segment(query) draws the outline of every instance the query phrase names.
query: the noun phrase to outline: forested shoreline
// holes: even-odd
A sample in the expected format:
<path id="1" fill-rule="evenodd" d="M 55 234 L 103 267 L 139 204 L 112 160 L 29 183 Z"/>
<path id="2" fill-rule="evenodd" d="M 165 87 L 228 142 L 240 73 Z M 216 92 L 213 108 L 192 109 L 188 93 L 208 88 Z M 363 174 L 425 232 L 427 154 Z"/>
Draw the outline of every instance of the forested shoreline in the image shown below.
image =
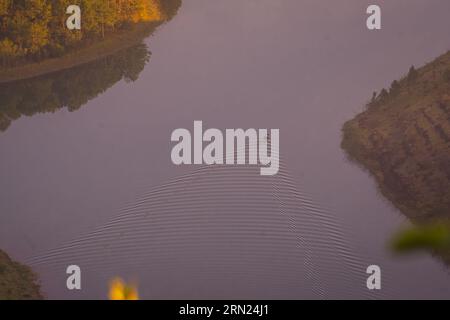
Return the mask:
<path id="1" fill-rule="evenodd" d="M 80 0 L 0 0 L 0 68 L 5 69 L 42 61 L 51 58 L 60 57 L 97 42 L 100 42 L 120 31 L 132 29 L 134 25 L 145 22 L 161 23 L 168 20 L 174 16 L 181 4 L 181 0 Z M 79 5 L 82 11 L 82 30 L 69 30 L 66 26 L 67 15 L 66 10 L 68 5 Z"/>
<path id="2" fill-rule="evenodd" d="M 393 82 L 389 90 L 383 89 L 379 95 L 374 94 L 365 111 L 346 123 L 343 128 L 342 147 L 352 159 L 363 165 L 377 180 L 381 193 L 385 196 L 410 219 L 416 223 L 438 219 L 450 219 L 450 93 L 450 51 L 417 70 L 412 67 L 407 76 Z"/>

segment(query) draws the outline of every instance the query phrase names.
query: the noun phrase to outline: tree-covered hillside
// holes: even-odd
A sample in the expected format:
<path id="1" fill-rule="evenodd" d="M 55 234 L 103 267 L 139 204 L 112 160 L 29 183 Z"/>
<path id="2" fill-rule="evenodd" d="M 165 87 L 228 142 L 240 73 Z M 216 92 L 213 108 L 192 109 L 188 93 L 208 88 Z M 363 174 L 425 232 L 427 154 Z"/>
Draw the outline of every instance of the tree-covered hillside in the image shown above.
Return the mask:
<path id="1" fill-rule="evenodd" d="M 344 125 L 342 146 L 354 160 L 360 163 L 371 172 L 379 184 L 381 192 L 404 213 L 414 221 L 450 218 L 450 51 L 420 69 L 411 68 L 407 76 L 398 81 L 393 81 L 389 90 L 384 89 L 378 94 L 374 94 L 366 110 Z"/>
<path id="2" fill-rule="evenodd" d="M 47 58 L 60 56 L 81 46 L 85 46 L 95 41 L 99 41 L 118 30 L 129 28 L 134 24 L 142 22 L 148 22 L 161 23 L 171 18 L 176 12 L 181 4 L 181 0 L 0 0 L 0 65 L 4 67 L 14 66 L 22 63 L 39 61 Z M 69 16 L 66 12 L 67 7 L 74 4 L 80 6 L 82 12 L 81 17 L 81 30 L 69 30 L 66 26 L 66 21 Z"/>

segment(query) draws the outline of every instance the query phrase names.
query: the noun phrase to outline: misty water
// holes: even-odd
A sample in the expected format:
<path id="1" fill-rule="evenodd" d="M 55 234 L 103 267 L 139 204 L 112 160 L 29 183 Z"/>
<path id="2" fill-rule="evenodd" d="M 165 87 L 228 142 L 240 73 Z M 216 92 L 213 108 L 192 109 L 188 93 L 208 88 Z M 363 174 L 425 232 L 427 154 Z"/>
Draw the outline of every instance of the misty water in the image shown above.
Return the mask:
<path id="1" fill-rule="evenodd" d="M 43 293 L 49 298 L 107 298 L 108 281 L 115 275 L 138 281 L 142 298 L 236 298 L 450 298 L 449 268 L 428 253 L 400 259 L 387 251 L 387 241 L 394 231 L 409 221 L 378 193 L 374 179 L 360 167 L 348 161 L 340 146 L 342 124 L 361 111 L 374 91 L 387 86 L 406 72 L 411 65 L 420 66 L 449 50 L 450 4 L 447 0 L 413 0 L 379 1 L 383 9 L 383 30 L 370 33 L 365 26 L 367 1 L 228 0 L 224 1 L 184 1 L 177 16 L 144 41 L 148 49 L 140 45 L 84 66 L 35 79 L 0 86 L 0 108 L 7 109 L 17 98 L 27 102 L 9 114 L 0 134 L 0 248 L 19 261 L 30 264 L 41 279 Z M 279 128 L 281 168 L 278 176 L 260 176 L 258 168 L 249 166 L 174 166 L 170 158 L 170 132 L 179 127 L 192 130 L 194 120 L 201 120 L 208 128 Z M 72 263 L 81 266 L 83 276 L 82 291 L 66 290 L 66 267 Z M 375 264 L 382 268 L 382 290 L 374 292 L 366 289 L 366 267 Z"/>

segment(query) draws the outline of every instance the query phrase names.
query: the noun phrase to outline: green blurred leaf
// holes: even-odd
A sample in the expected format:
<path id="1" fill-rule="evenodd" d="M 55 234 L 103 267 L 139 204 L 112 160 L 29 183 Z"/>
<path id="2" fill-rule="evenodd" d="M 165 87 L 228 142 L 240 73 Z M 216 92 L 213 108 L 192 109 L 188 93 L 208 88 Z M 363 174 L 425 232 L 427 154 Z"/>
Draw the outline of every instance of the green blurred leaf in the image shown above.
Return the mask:
<path id="1" fill-rule="evenodd" d="M 396 253 L 408 253 L 423 250 L 435 250 L 450 249 L 450 229 L 449 225 L 441 223 L 432 224 L 423 226 L 416 226 L 402 230 L 395 234 L 390 243 L 391 249 Z"/>

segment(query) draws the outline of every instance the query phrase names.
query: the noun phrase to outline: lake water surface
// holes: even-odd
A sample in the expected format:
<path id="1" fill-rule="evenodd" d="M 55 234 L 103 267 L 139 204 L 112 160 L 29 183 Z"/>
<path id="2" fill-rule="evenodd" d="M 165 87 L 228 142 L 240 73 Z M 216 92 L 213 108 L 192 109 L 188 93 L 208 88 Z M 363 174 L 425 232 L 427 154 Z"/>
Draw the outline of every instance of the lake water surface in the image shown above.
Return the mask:
<path id="1" fill-rule="evenodd" d="M 367 1 L 228 0 L 224 1 L 190 0 L 184 2 L 177 16 L 145 41 L 152 55 L 136 81 L 125 81 L 126 75 L 107 72 L 126 61 L 145 63 L 146 52 L 140 47 L 83 69 L 64 75 L 65 80 L 78 78 L 69 87 L 61 88 L 55 80 L 49 89 L 44 83 L 35 91 L 54 90 L 63 98 L 77 81 L 81 87 L 98 75 L 98 91 L 76 93 L 81 101 L 62 101 L 63 105 L 74 105 L 83 107 L 46 112 L 42 105 L 49 102 L 33 98 L 28 85 L 12 84 L 7 91 L 23 98 L 29 94 L 30 106 L 41 112 L 24 111 L 0 136 L 0 247 L 16 259 L 30 264 L 40 276 L 47 298 L 105 298 L 109 279 L 116 275 L 138 281 L 142 297 L 147 299 L 246 298 L 261 299 L 284 298 L 450 298 L 450 270 L 438 260 L 426 254 L 403 259 L 392 256 L 385 247 L 389 237 L 398 227 L 407 223 L 407 219 L 379 194 L 373 179 L 361 168 L 349 162 L 340 147 L 342 124 L 361 110 L 374 91 L 386 86 L 406 72 L 412 64 L 420 66 L 449 50 L 450 4 L 447 0 L 412 0 L 378 1 L 383 9 L 383 30 L 370 33 L 365 26 Z M 174 166 L 171 161 L 171 132 L 178 127 L 192 130 L 193 120 L 202 120 L 206 128 L 280 128 L 280 174 L 272 177 L 260 177 L 258 168 L 245 166 Z M 65 268 L 71 264 L 80 265 L 83 276 L 82 291 L 67 291 Z M 382 268 L 382 290 L 374 293 L 366 289 L 366 267 L 374 263 Z"/>

